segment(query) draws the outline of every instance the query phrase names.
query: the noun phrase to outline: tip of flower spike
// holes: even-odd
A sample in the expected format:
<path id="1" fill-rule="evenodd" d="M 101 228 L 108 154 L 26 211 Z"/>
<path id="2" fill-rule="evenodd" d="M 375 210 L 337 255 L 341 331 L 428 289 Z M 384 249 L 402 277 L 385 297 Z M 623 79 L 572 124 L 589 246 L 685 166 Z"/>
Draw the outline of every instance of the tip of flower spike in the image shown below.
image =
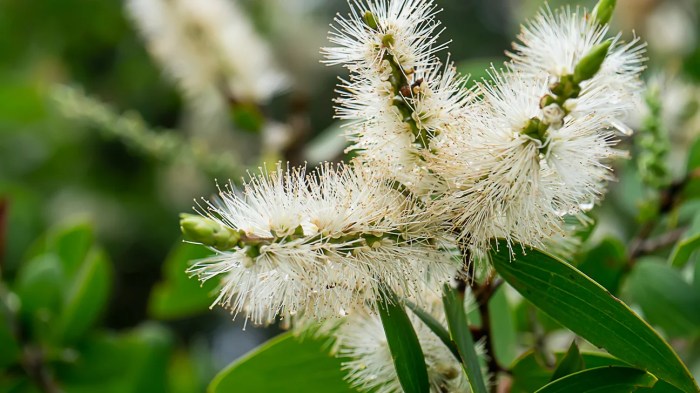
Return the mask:
<path id="1" fill-rule="evenodd" d="M 605 59 L 612 44 L 612 40 L 608 40 L 592 48 L 589 53 L 580 60 L 576 66 L 573 74 L 574 82 L 577 84 L 590 79 L 599 71 L 602 64 Z"/>
<path id="2" fill-rule="evenodd" d="M 232 228 L 229 228 L 211 219 L 196 215 L 184 213 L 180 215 L 180 226 L 183 234 L 187 240 L 209 246 L 221 251 L 231 250 L 236 247 L 240 239 L 240 234 Z"/>
<path id="3" fill-rule="evenodd" d="M 600 0 L 593 10 L 593 15 L 595 19 L 599 24 L 603 25 L 608 24 L 612 17 L 616 4 L 616 0 Z"/>

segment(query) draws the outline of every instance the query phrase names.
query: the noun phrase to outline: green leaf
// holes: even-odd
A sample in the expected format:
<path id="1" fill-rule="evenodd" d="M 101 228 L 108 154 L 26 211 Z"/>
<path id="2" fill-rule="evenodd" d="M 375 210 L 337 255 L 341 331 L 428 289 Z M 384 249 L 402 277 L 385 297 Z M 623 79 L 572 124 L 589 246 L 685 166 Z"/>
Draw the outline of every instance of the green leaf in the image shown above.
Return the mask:
<path id="1" fill-rule="evenodd" d="M 31 322 L 38 319 L 47 320 L 58 313 L 60 308 L 63 279 L 63 269 L 61 265 L 61 261 L 55 255 L 45 254 L 36 257 L 23 264 L 17 276 L 15 284 L 15 291 L 19 297 L 22 305 L 21 313 L 26 322 Z"/>
<path id="2" fill-rule="evenodd" d="M 547 366 L 541 354 L 532 350 L 520 356 L 510 368 L 513 381 L 511 393 L 530 393 L 549 383 L 553 374 L 553 369 Z M 602 353 L 589 353 L 581 353 L 584 365 L 587 368 L 603 367 L 612 365 L 625 366 L 625 363 L 606 354 Z M 564 352 L 555 353 L 555 358 L 560 362 L 566 355 Z"/>
<path id="3" fill-rule="evenodd" d="M 625 289 L 629 297 L 640 306 L 647 321 L 662 328 L 671 336 L 690 336 L 700 333 L 700 290 L 683 280 L 679 272 L 664 263 L 661 259 L 652 257 L 639 260 L 628 277 Z"/>
<path id="4" fill-rule="evenodd" d="M 509 365 L 517 358 L 517 335 L 514 317 L 514 312 L 511 307 L 506 296 L 505 285 L 503 285 L 495 291 L 489 301 L 489 312 L 491 319 L 491 331 L 494 349 L 494 354 L 499 364 L 504 365 Z"/>
<path id="5" fill-rule="evenodd" d="M 383 297 L 379 306 L 379 312 L 400 384 L 406 393 L 429 393 L 429 380 L 424 355 L 416 333 L 403 305 L 396 295 L 389 288 L 384 288 Z"/>
<path id="6" fill-rule="evenodd" d="M 93 248 L 78 267 L 72 279 L 64 290 L 63 301 L 61 312 L 56 319 L 53 332 L 57 342 L 66 343 L 74 342 L 83 336 L 95 322 L 108 302 L 112 278 L 111 265 L 104 251 L 97 248 Z"/>
<path id="7" fill-rule="evenodd" d="M 464 296 L 448 284 L 444 285 L 443 303 L 445 308 L 445 312 L 451 337 L 457 346 L 462 360 L 462 364 L 467 375 L 472 392 L 477 393 L 484 393 L 488 392 L 482 373 L 480 363 L 475 350 L 475 345 L 470 331 L 464 306 Z"/>
<path id="8" fill-rule="evenodd" d="M 575 341 L 573 341 L 566 354 L 559 363 L 552 376 L 550 381 L 556 380 L 577 372 L 583 370 L 585 366 L 583 358 L 580 353 Z"/>
<path id="9" fill-rule="evenodd" d="M 669 258 L 669 263 L 673 266 L 679 267 L 685 265 L 690 258 L 693 252 L 700 248 L 700 214 L 696 214 L 689 228 L 684 235 L 682 239 L 677 242 Z"/>
<path id="10" fill-rule="evenodd" d="M 458 349 L 451 338 L 448 330 L 437 320 L 433 316 L 410 301 L 406 301 L 406 306 L 409 307 L 416 316 L 440 339 L 459 361 L 461 360 Z"/>
<path id="11" fill-rule="evenodd" d="M 538 250 L 531 249 L 524 255 L 519 246 L 513 247 L 513 256 L 506 241 L 501 241 L 491 253 L 493 264 L 498 273 L 523 296 L 539 308 L 575 333 L 597 346 L 605 349 L 611 354 L 632 365 L 649 371 L 658 377 L 690 392 L 698 389 L 689 371 L 669 345 L 653 329 L 622 302 L 613 296 L 601 286 L 570 265 Z"/>
<path id="12" fill-rule="evenodd" d="M 192 261 L 210 256 L 212 251 L 199 245 L 184 243 L 179 243 L 171 252 L 164 265 L 164 280 L 156 285 L 149 300 L 149 313 L 152 317 L 165 320 L 181 318 L 192 316 L 207 310 L 214 301 L 217 284 L 215 279 L 201 284 L 197 279 L 188 277 L 186 271 Z"/>
<path id="13" fill-rule="evenodd" d="M 89 336 L 75 347 L 77 359 L 70 363 L 58 363 L 55 368 L 57 379 L 61 381 L 67 393 L 88 393 L 98 391 L 102 393 L 164 393 L 168 392 L 167 371 L 173 338 L 168 330 L 158 325 L 147 324 L 124 334 L 109 334 L 103 333 Z"/>
<path id="14" fill-rule="evenodd" d="M 615 238 L 609 237 L 604 239 L 594 247 L 586 251 L 577 266 L 579 270 L 604 287 L 612 293 L 617 293 L 623 276 L 627 261 L 626 246 L 619 240 Z"/>
<path id="15" fill-rule="evenodd" d="M 95 246 L 93 230 L 89 224 L 80 222 L 72 225 L 58 227 L 50 232 L 37 242 L 28 255 L 37 255 L 23 267 L 20 273 L 34 269 L 34 265 L 41 265 L 39 269 L 52 269 L 52 283 L 38 283 L 38 287 L 29 290 L 18 288 L 18 293 L 26 310 L 35 313 L 34 324 L 41 323 L 33 329 L 41 332 L 41 336 L 48 338 L 51 342 L 64 344 L 71 343 L 83 336 L 96 321 L 108 301 L 111 284 L 111 265 L 105 253 Z M 45 305 L 38 313 L 30 310 L 36 309 L 36 301 Z M 32 262 L 38 258 L 51 260 L 42 262 Z"/>
<path id="16" fill-rule="evenodd" d="M 536 392 L 539 393 L 550 393 L 591 392 L 621 392 L 619 393 L 631 392 L 641 387 L 653 387 L 658 379 L 645 371 L 633 368 L 620 366 L 609 366 L 604 367 L 589 369 L 572 374 L 548 384 Z"/>
<path id="17" fill-rule="evenodd" d="M 219 373 L 208 387 L 208 393 L 276 393 L 280 392 L 291 393 L 321 392 L 328 393 L 347 393 L 354 392 L 343 379 L 344 375 L 341 369 L 342 361 L 327 354 L 322 341 L 309 339 L 300 342 L 289 333 L 285 333 L 272 339 L 235 362 Z"/>
<path id="18" fill-rule="evenodd" d="M 64 227 L 52 232 L 49 236 L 47 251 L 54 253 L 61 259 L 66 277 L 69 279 L 77 275 L 92 248 L 95 241 L 94 234 L 91 225 L 85 222 L 79 222 L 70 226 Z"/>

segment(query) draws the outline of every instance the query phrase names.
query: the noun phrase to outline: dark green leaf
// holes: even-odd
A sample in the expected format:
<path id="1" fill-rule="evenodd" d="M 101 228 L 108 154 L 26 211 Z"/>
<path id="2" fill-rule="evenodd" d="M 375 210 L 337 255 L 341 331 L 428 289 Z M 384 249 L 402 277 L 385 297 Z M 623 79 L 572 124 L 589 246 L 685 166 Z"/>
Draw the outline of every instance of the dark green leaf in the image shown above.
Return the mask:
<path id="1" fill-rule="evenodd" d="M 513 312 L 506 296 L 505 285 L 496 290 L 489 301 L 489 312 L 491 319 L 491 331 L 494 349 L 494 354 L 499 364 L 504 365 L 509 365 L 517 358 L 517 335 Z"/>
<path id="2" fill-rule="evenodd" d="M 671 265 L 678 267 L 685 265 L 693 252 L 700 248 L 700 214 L 696 214 L 689 228 L 684 235 L 681 240 L 678 241 L 673 250 L 669 258 L 669 261 Z"/>
<path id="3" fill-rule="evenodd" d="M 416 333 L 403 305 L 394 293 L 389 289 L 385 287 L 382 301 L 378 308 L 389 347 L 391 351 L 394 364 L 401 386 L 406 393 L 427 393 L 429 389 L 429 382 L 424 355 Z"/>
<path id="4" fill-rule="evenodd" d="M 660 258 L 648 258 L 639 260 L 630 274 L 626 284 L 626 292 L 632 300 L 640 306 L 647 321 L 662 328 L 671 336 L 688 336 L 700 333 L 700 290 L 683 280 L 679 272 L 667 265 Z"/>
<path id="5" fill-rule="evenodd" d="M 321 392 L 328 393 L 347 393 L 354 392 L 343 379 L 344 375 L 341 369 L 341 360 L 328 355 L 322 341 L 307 339 L 301 342 L 297 340 L 289 333 L 285 333 L 269 341 L 229 366 L 218 374 L 211 383 L 208 389 L 208 393 L 276 393 L 280 392 L 291 393 Z"/>
<path id="6" fill-rule="evenodd" d="M 90 336 L 76 346 L 77 360 L 70 363 L 63 363 L 56 366 L 57 379 L 61 381 L 67 393 L 88 393 L 92 392 L 111 393 L 164 393 L 168 391 L 167 373 L 172 337 L 166 329 L 156 325 L 145 325 L 125 334 L 101 334 Z"/>
<path id="7" fill-rule="evenodd" d="M 66 278 L 70 279 L 79 274 L 78 272 L 91 250 L 95 240 L 92 228 L 89 223 L 80 222 L 73 225 L 61 228 L 51 233 L 48 237 L 47 251 L 54 253 L 61 259 Z"/>
<path id="8" fill-rule="evenodd" d="M 670 346 L 654 330 L 623 303 L 612 295 L 601 286 L 570 265 L 538 250 L 528 250 L 525 256 L 519 246 L 513 247 L 514 255 L 512 256 L 505 241 L 500 241 L 491 254 L 494 266 L 500 275 L 528 300 L 575 333 L 631 365 L 645 369 L 683 389 L 695 391 L 697 387 L 691 374 Z"/>
<path id="9" fill-rule="evenodd" d="M 63 278 L 63 271 L 60 260 L 54 255 L 48 254 L 44 254 L 36 257 L 23 264 L 20 270 L 15 283 L 15 291 L 19 297 L 22 305 L 22 315 L 27 320 L 43 319 L 45 320 L 58 313 L 61 302 Z"/>
<path id="10" fill-rule="evenodd" d="M 111 266 L 105 253 L 97 248 L 93 248 L 78 267 L 68 285 L 64 290 L 61 312 L 57 317 L 53 329 L 57 341 L 63 343 L 73 342 L 83 336 L 100 315 L 108 300 L 111 284 Z"/>
<path id="11" fill-rule="evenodd" d="M 631 392 L 640 387 L 653 387 L 658 379 L 645 371 L 628 367 L 620 366 L 608 366 L 606 367 L 594 368 L 578 372 L 557 380 L 545 386 L 536 392 L 541 393 L 601 392 L 621 392 L 619 393 Z"/>
<path id="12" fill-rule="evenodd" d="M 577 266 L 579 270 L 604 287 L 612 293 L 617 293 L 622 279 L 627 261 L 626 248 L 624 244 L 616 238 L 609 237 L 604 239 L 594 247 L 586 251 Z"/>
<path id="13" fill-rule="evenodd" d="M 540 352 L 530 351 L 520 356 L 510 368 L 513 380 L 512 393 L 529 393 L 535 391 L 549 382 L 553 374 L 553 367 L 548 367 Z M 590 368 L 614 365 L 625 366 L 625 363 L 606 354 L 602 353 L 581 353 L 585 367 Z M 556 360 L 560 362 L 565 357 L 565 353 L 562 352 L 554 354 L 556 359 L 551 364 L 556 364 Z"/>
<path id="14" fill-rule="evenodd" d="M 583 358 L 580 353 L 578 347 L 574 341 L 565 355 L 556 368 L 550 380 L 553 381 L 562 378 L 566 376 L 577 372 L 583 370 L 585 366 L 584 363 Z"/>
<path id="15" fill-rule="evenodd" d="M 32 285 L 33 289 L 21 289 L 24 284 L 19 285 L 18 292 L 23 304 L 23 310 L 35 313 L 34 324 L 41 323 L 33 329 L 41 332 L 42 337 L 48 337 L 53 343 L 71 343 L 84 335 L 100 315 L 108 300 L 111 283 L 111 266 L 105 253 L 92 244 L 95 240 L 91 227 L 83 222 L 73 225 L 60 227 L 51 231 L 35 245 L 29 255 L 37 255 L 24 266 L 19 275 L 23 277 L 38 266 L 38 270 L 51 271 L 51 283 L 45 282 Z M 43 308 L 38 313 L 34 311 L 37 302 L 41 303 Z"/>
<path id="16" fill-rule="evenodd" d="M 187 243 L 179 243 L 169 255 L 164 265 L 164 281 L 156 285 L 149 300 L 149 314 L 155 318 L 162 319 L 173 319 L 191 316 L 207 310 L 214 300 L 217 284 L 214 279 L 202 284 L 196 279 L 188 277 L 186 271 L 192 261 L 210 256 L 212 252 L 206 248 L 201 246 Z"/>
<path id="17" fill-rule="evenodd" d="M 412 311 L 451 351 L 456 358 L 461 361 L 458 349 L 455 343 L 451 340 L 449 332 L 444 326 L 429 313 L 419 307 L 410 301 L 406 301 L 406 304 Z"/>
<path id="18" fill-rule="evenodd" d="M 511 393 L 530 393 L 547 384 L 550 380 L 553 372 L 552 368 L 548 367 L 542 354 L 533 350 L 531 350 L 520 356 L 510 368 L 513 382 L 511 389 Z"/>
<path id="19" fill-rule="evenodd" d="M 464 296 L 456 290 L 447 284 L 444 287 L 443 302 L 446 316 L 451 337 L 457 346 L 461 357 L 463 366 L 469 381 L 472 393 L 486 393 L 487 391 L 478 357 L 477 356 L 473 339 L 468 323 L 467 316 L 464 307 Z"/>

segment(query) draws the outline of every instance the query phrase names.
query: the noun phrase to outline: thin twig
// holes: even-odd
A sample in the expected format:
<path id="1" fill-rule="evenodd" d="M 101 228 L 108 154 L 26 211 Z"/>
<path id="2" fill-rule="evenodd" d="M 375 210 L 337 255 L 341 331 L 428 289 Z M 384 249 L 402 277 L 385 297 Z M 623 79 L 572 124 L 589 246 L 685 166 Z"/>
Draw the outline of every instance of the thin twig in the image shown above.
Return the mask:
<path id="1" fill-rule="evenodd" d="M 32 346 L 25 346 L 22 358 L 22 365 L 28 375 L 42 392 L 49 393 L 60 393 L 61 391 L 51 373 L 47 368 L 44 361 L 43 351 L 39 348 Z"/>
<path id="2" fill-rule="evenodd" d="M 628 268 L 633 267 L 635 262 L 639 257 L 655 251 L 667 245 L 665 242 L 674 240 L 674 236 L 681 236 L 675 231 L 665 235 L 661 235 L 658 240 L 664 240 L 660 242 L 649 239 L 653 232 L 656 226 L 656 220 L 647 222 L 640 230 L 636 236 L 630 241 L 629 252 Z M 660 216 L 669 212 L 681 202 L 682 194 L 686 186 L 693 180 L 700 179 L 700 167 L 690 172 L 682 179 L 673 183 L 661 191 L 657 211 Z"/>
<path id="3" fill-rule="evenodd" d="M 663 249 L 676 243 L 683 235 L 687 231 L 688 227 L 682 227 L 663 234 L 659 236 L 641 241 L 634 251 L 636 252 L 632 257 L 635 259 L 643 255 L 647 255 Z"/>

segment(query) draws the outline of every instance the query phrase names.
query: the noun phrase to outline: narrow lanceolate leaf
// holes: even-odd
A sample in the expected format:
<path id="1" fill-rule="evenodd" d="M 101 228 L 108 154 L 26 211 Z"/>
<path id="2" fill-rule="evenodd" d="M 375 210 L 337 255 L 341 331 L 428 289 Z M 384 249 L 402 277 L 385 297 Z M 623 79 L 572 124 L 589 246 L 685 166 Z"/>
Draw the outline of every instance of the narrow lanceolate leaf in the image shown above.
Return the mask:
<path id="1" fill-rule="evenodd" d="M 554 381 L 562 378 L 566 376 L 583 370 L 585 366 L 583 358 L 580 353 L 578 347 L 573 341 L 568 351 L 562 360 L 560 361 L 555 370 L 550 381 Z"/>
<path id="2" fill-rule="evenodd" d="M 488 306 L 491 319 L 491 333 L 495 358 L 500 365 L 508 365 L 515 361 L 517 357 L 518 338 L 517 334 L 516 323 L 514 319 L 513 311 L 506 296 L 506 287 L 504 284 L 494 292 L 489 301 Z"/>
<path id="3" fill-rule="evenodd" d="M 419 319 L 442 341 L 459 361 L 461 360 L 458 349 L 455 344 L 451 339 L 449 332 L 442 324 L 429 313 L 410 301 L 406 301 L 406 304 Z"/>
<path id="4" fill-rule="evenodd" d="M 615 366 L 608 366 L 581 371 L 567 376 L 550 383 L 537 391 L 536 393 L 560 393 L 583 392 L 606 392 L 610 393 L 617 392 L 632 392 L 639 388 L 650 388 L 654 386 L 657 381 L 657 378 L 645 371 L 629 367 Z"/>
<path id="5" fill-rule="evenodd" d="M 384 288 L 384 297 L 379 307 L 380 315 L 399 380 L 403 390 L 407 393 L 429 393 L 429 382 L 424 355 L 417 336 L 403 305 L 394 293 L 390 289 Z"/>
<path id="6" fill-rule="evenodd" d="M 695 216 L 691 225 L 683 237 L 675 246 L 669 258 L 669 261 L 671 265 L 678 267 L 685 265 L 694 251 L 700 249 L 700 213 Z"/>
<path id="7" fill-rule="evenodd" d="M 208 387 L 208 393 L 273 393 L 282 392 L 297 393 L 316 392 L 339 393 L 350 393 L 355 392 L 343 378 L 342 361 L 327 354 L 323 340 L 306 339 L 299 341 L 288 332 L 272 339 L 235 362 L 219 373 Z"/>
<path id="8" fill-rule="evenodd" d="M 518 246 L 513 248 L 516 255 L 511 256 L 506 241 L 501 241 L 491 253 L 492 260 L 495 268 L 504 279 L 534 305 L 575 333 L 597 346 L 605 349 L 611 354 L 632 365 L 646 370 L 686 391 L 698 391 L 697 386 L 689 371 L 669 345 L 653 329 L 622 302 L 613 296 L 601 286 L 570 265 L 538 250 L 528 250 L 525 256 Z"/>
<path id="9" fill-rule="evenodd" d="M 445 285 L 444 290 L 443 301 L 451 337 L 458 349 L 461 357 L 463 366 L 467 375 L 472 392 L 477 393 L 486 393 L 487 391 L 476 352 L 474 342 L 470 331 L 464 306 L 464 300 L 463 295 L 449 285 Z"/>

